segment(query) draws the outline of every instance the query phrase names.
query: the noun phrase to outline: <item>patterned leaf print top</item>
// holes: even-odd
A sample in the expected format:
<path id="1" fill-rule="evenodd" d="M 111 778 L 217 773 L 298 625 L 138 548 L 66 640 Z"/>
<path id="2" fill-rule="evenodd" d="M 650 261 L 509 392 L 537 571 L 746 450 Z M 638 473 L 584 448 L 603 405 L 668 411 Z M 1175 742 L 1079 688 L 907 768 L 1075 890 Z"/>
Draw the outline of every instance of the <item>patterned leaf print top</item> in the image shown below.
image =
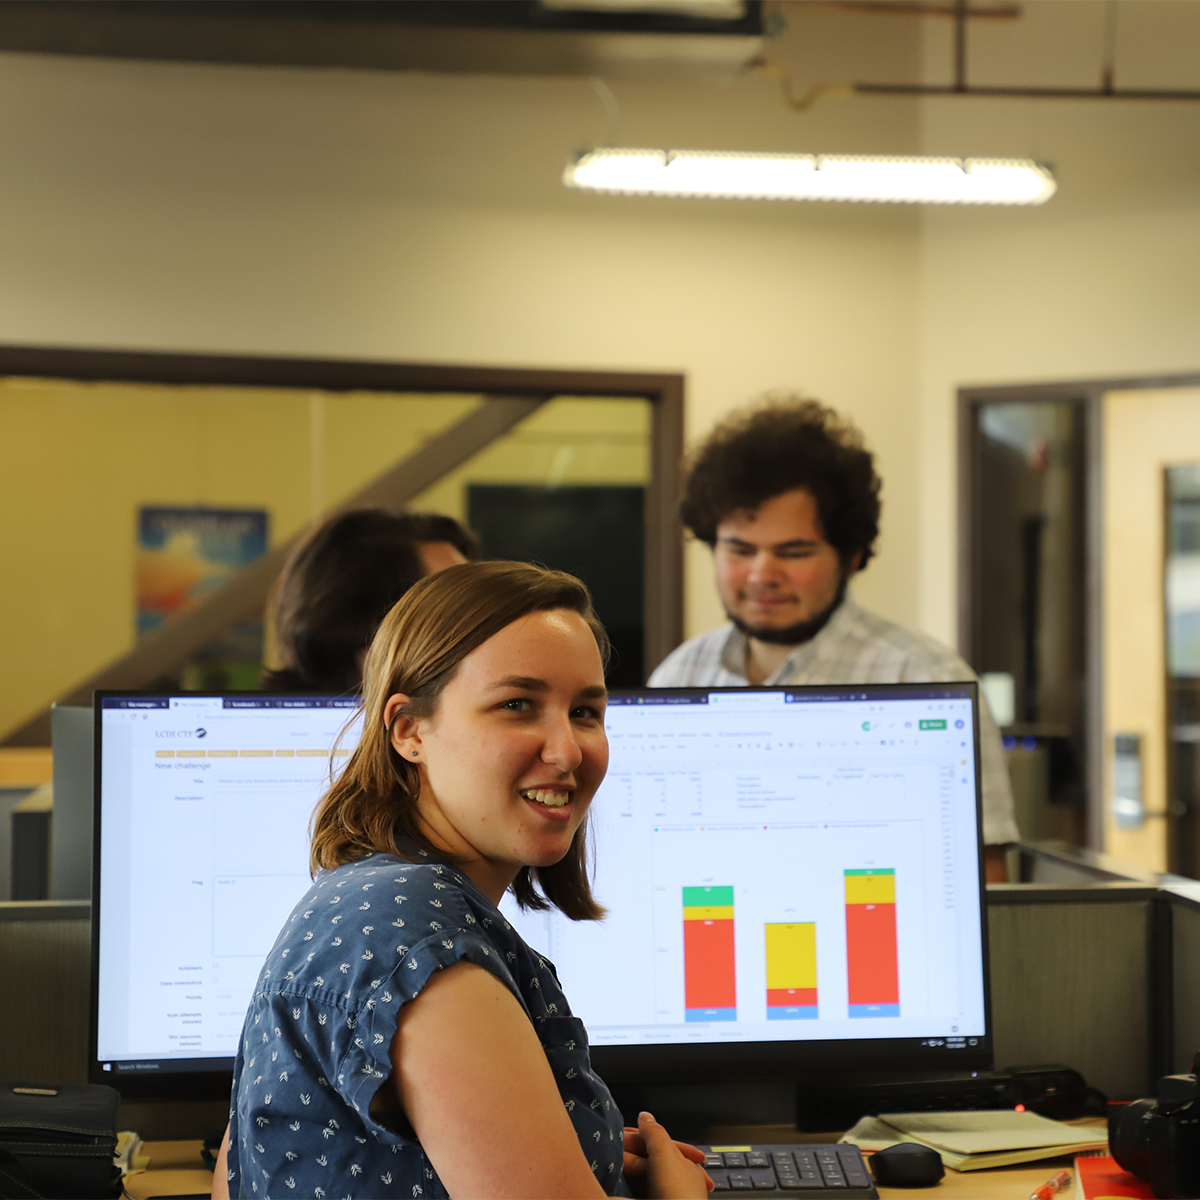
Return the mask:
<path id="1" fill-rule="evenodd" d="M 233 1078 L 229 1162 L 230 1195 L 266 1200 L 284 1197 L 447 1197 L 446 1191 L 409 1127 L 402 1131 L 379 1124 L 369 1105 L 380 1083 L 391 1074 L 390 1048 L 402 1005 L 416 997 L 436 971 L 465 959 L 490 971 L 510 989 L 534 1025 L 589 1164 L 607 1195 L 628 1195 L 623 1178 L 622 1118 L 604 1082 L 591 1070 L 586 1032 L 570 1011 L 551 963 L 531 949 L 485 896 L 457 869 L 414 851 L 416 862 L 381 854 L 320 874 L 286 923 L 264 965 L 247 1016 Z"/>

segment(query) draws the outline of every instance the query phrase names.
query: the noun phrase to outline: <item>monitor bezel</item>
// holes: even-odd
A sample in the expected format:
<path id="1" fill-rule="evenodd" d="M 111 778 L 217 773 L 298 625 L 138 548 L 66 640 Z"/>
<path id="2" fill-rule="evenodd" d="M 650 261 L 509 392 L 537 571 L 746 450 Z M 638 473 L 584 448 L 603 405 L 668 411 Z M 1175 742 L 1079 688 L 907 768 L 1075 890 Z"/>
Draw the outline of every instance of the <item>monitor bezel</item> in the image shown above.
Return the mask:
<path id="1" fill-rule="evenodd" d="M 614 690 L 613 696 L 659 704 L 670 703 L 673 697 L 729 692 L 788 693 L 839 700 L 908 694 L 914 697 L 971 698 L 973 719 L 978 892 L 984 1017 L 984 1030 L 973 1046 L 954 1047 L 923 1045 L 937 1038 L 844 1039 L 694 1044 L 648 1044 L 592 1046 L 592 1066 L 608 1082 L 720 1082 L 798 1079 L 826 1074 L 833 1070 L 881 1077 L 951 1071 L 974 1072 L 993 1068 L 993 1037 L 984 845 L 982 837 L 982 765 L 980 753 L 980 690 L 974 680 L 933 683 L 814 685 L 785 685 L 748 688 L 724 687 Z M 98 1058 L 102 742 L 103 699 L 118 697 L 233 697 L 280 696 L 278 692 L 104 690 L 95 693 L 91 991 L 88 1075 L 92 1082 L 110 1085 L 128 1099 L 215 1098 L 229 1095 L 234 1059 L 162 1060 L 145 1069 L 104 1070 Z M 294 694 L 333 698 L 336 694 L 315 692 Z"/>

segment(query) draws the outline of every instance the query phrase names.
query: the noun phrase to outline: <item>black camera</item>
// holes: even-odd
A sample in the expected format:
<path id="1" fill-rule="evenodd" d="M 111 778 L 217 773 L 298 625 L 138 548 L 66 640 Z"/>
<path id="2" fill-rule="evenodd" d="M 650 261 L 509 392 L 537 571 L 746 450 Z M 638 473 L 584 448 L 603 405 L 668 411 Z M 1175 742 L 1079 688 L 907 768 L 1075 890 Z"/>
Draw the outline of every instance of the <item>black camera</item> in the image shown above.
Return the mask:
<path id="1" fill-rule="evenodd" d="M 1183 1200 L 1200 1197 L 1200 1087 L 1193 1062 L 1193 1074 L 1166 1076 L 1158 1081 L 1155 1099 L 1140 1099 L 1110 1110 L 1109 1124 L 1109 1151 L 1120 1166 L 1148 1183 L 1156 1197 Z"/>

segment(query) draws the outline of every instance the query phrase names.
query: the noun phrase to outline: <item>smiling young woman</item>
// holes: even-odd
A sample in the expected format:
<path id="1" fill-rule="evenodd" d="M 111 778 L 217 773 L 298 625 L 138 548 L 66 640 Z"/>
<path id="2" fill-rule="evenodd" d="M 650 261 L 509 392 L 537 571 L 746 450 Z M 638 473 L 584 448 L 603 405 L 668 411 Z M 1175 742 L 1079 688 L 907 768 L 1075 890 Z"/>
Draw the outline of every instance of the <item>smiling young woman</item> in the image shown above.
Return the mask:
<path id="1" fill-rule="evenodd" d="M 315 882 L 285 925 L 264 966 L 248 1015 L 235 1068 L 231 1120 L 214 1194 L 281 1195 L 588 1197 L 623 1195 L 705 1197 L 708 1187 L 700 1151 L 676 1143 L 647 1113 L 627 1131 L 607 1089 L 590 1068 L 586 1032 L 567 1004 L 551 965 L 528 947 L 496 907 L 509 888 L 524 907 L 556 907 L 575 920 L 603 917 L 588 885 L 586 815 L 607 767 L 604 672 L 608 643 L 582 583 L 568 575 L 510 562 L 457 565 L 423 580 L 396 605 L 379 629 L 366 659 L 363 738 L 314 815 L 312 845 Z"/>

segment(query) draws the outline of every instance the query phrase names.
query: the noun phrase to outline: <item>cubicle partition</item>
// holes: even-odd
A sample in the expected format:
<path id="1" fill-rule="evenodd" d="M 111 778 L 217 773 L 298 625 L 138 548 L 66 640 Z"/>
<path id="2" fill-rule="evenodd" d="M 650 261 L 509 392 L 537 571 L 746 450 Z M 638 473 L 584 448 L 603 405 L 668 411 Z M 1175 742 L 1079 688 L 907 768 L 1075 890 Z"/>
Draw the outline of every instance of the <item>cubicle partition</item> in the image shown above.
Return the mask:
<path id="1" fill-rule="evenodd" d="M 1194 1058 L 1200 1053 L 1200 883 L 1181 887 L 1171 892 L 1169 908 L 1171 922 L 1170 935 L 1171 964 L 1169 1000 L 1171 1006 L 1170 1019 L 1173 1045 L 1168 1059 L 1172 1073 L 1191 1071 Z"/>
<path id="2" fill-rule="evenodd" d="M 1189 1068 L 1200 1043 L 1200 884 L 1179 890 L 1112 881 L 1091 886 L 1002 885 L 988 890 L 993 1011 L 997 1068 L 1056 1063 L 1073 1068 L 1114 1100 L 1147 1095 L 1158 1075 Z M 87 1078 L 89 986 L 90 906 L 83 902 L 0 903 L 0 954 L 9 986 L 0 993 L 0 1078 L 39 1083 L 83 1082 Z M 687 1087 L 688 1102 L 738 1123 L 791 1124 L 794 1094 L 786 1085 L 746 1083 L 727 1088 Z M 222 1102 L 128 1103 L 122 1110 L 121 1124 L 151 1138 L 194 1136 L 221 1122 Z"/>
<path id="3" fill-rule="evenodd" d="M 90 967 L 90 903 L 75 901 L 0 902 L 0 959 L 7 984 L 0 992 L 0 1080 L 32 1084 L 84 1083 L 88 1082 Z M 147 1139 L 170 1139 L 203 1136 L 223 1130 L 228 1108 L 227 1100 L 161 1104 L 134 1101 L 121 1105 L 120 1128 L 134 1129 Z"/>
<path id="4" fill-rule="evenodd" d="M 94 715 L 92 705 L 56 705 L 51 709 L 54 790 L 53 799 L 53 830 L 50 865 L 51 899 L 90 901 L 91 889 L 93 808 Z"/>
<path id="5" fill-rule="evenodd" d="M 4 973 L 4 986 L 0 993 L 0 1079 L 31 1083 L 78 1083 L 87 1082 L 90 930 L 90 903 L 73 901 L 0 902 L 0 960 Z"/>
<path id="6" fill-rule="evenodd" d="M 1005 885 L 988 889 L 997 1067 L 1040 1062 L 1058 1062 L 1076 1069 L 1115 1101 L 1152 1094 L 1155 1081 L 1164 1074 L 1190 1071 L 1200 1047 L 1200 883 L 1173 879 L 1157 887 L 1113 881 L 1084 887 Z"/>
<path id="7" fill-rule="evenodd" d="M 1170 1068 L 1173 1031 L 1170 1024 L 1171 958 L 1168 931 L 1174 906 L 1168 892 L 1134 883 L 1105 883 L 1092 886 L 1004 885 L 987 889 L 996 1068 L 1056 1063 L 1078 1070 L 1088 1082 L 1116 1100 L 1146 1095 L 1153 1079 Z M 1199 972 L 1189 994 L 1200 1000 Z"/>

